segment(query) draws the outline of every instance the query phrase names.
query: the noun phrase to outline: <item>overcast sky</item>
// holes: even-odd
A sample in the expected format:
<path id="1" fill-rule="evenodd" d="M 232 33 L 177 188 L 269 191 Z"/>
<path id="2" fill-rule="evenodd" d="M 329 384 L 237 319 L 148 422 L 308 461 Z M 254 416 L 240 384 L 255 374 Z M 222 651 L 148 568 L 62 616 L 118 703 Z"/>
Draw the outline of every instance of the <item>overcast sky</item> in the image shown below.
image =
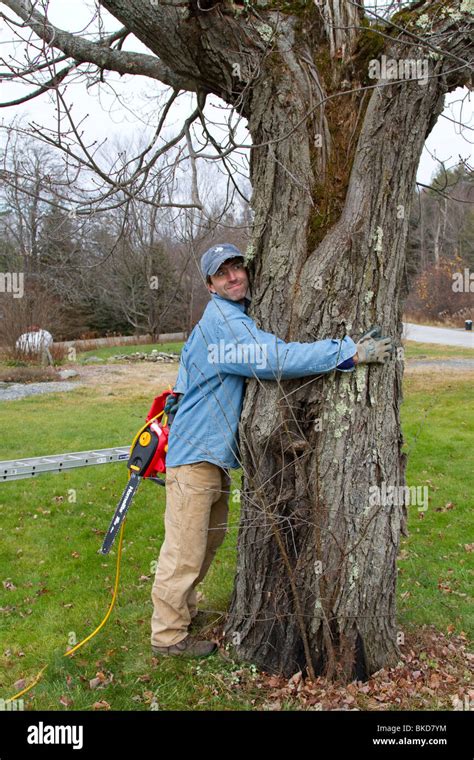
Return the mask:
<path id="1" fill-rule="evenodd" d="M 83 83 L 74 82 L 67 88 L 67 101 L 72 104 L 76 122 L 87 116 L 83 126 L 90 141 L 107 139 L 118 143 L 136 138 L 144 131 L 150 134 L 140 114 L 150 117 L 150 123 L 156 124 L 157 94 L 167 91 L 156 82 L 143 77 L 126 76 L 122 77 L 113 73 L 107 75 L 107 84 L 87 89 Z M 460 157 L 465 158 L 472 164 L 474 136 L 474 107 L 467 91 L 458 90 L 447 97 L 444 118 L 440 117 L 425 146 L 418 171 L 418 181 L 425 183 L 429 182 L 438 165 L 434 156 L 450 166 L 458 162 Z M 94 13 L 94 4 L 88 0 L 50 0 L 50 18 L 53 23 L 72 32 L 78 32 L 93 37 L 98 24 L 89 25 Z M 0 118 L 3 124 L 9 123 L 13 118 L 21 116 L 25 121 L 35 121 L 43 125 L 54 123 L 54 106 L 49 95 L 44 95 L 24 105 L 3 109 Z M 23 44 L 12 44 L 10 30 L 4 26 L 0 30 L 0 54 L 3 59 L 13 56 L 19 61 L 23 60 Z M 184 115 L 188 115 L 190 111 L 191 95 L 182 93 L 167 122 L 169 131 L 179 126 Z M 2 101 L 7 101 L 25 94 L 29 89 L 20 84 L 14 84 L 2 81 L 0 91 Z M 208 115 L 218 121 L 223 121 L 224 104 L 216 98 L 209 98 Z M 103 10 L 102 20 L 107 32 L 120 28 L 120 23 Z M 145 52 L 149 52 L 136 38 L 128 38 L 125 48 Z M 468 129 L 461 130 L 451 119 L 457 121 L 461 119 Z M 240 139 L 244 139 L 246 135 L 243 120 L 240 132 Z M 11 12 L 3 7 L 11 18 Z"/>

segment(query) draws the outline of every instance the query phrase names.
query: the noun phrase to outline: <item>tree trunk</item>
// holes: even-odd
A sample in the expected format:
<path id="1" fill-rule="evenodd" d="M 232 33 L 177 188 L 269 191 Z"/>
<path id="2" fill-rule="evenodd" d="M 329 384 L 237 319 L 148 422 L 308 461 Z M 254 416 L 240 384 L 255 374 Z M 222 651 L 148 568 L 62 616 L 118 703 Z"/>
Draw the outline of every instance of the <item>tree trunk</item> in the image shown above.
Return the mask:
<path id="1" fill-rule="evenodd" d="M 436 230 L 433 247 L 434 255 L 434 262 L 438 267 L 440 260 L 440 242 L 445 241 L 446 231 L 447 205 L 447 198 L 442 198 L 436 207 L 437 215 Z"/>
<path id="2" fill-rule="evenodd" d="M 248 385 L 241 428 L 241 446 L 244 472 L 236 583 L 226 630 L 238 656 L 269 670 L 289 675 L 298 670 L 344 679 L 363 678 L 398 661 L 396 607 L 396 564 L 400 532 L 405 530 L 406 507 L 396 498 L 393 506 L 370 505 L 374 487 L 404 486 L 405 461 L 399 414 L 402 397 L 403 361 L 399 351 L 387 367 L 359 367 L 354 374 L 331 373 L 319 379 L 277 383 L 252 381 Z M 256 216 L 252 258 L 253 290 L 252 312 L 261 327 L 288 340 L 306 341 L 360 334 L 374 324 L 381 324 L 384 334 L 401 337 L 405 249 L 411 199 L 423 143 L 443 105 L 444 83 L 434 77 L 425 86 L 412 81 L 381 87 L 369 94 L 357 92 L 328 102 L 305 120 L 308 108 L 345 86 L 333 75 L 322 77 L 318 45 L 300 34 L 292 50 L 280 48 L 279 67 L 265 68 L 259 88 L 255 88 L 249 125 L 254 145 L 277 140 L 252 151 L 251 175 Z M 398 60 L 401 50 L 392 50 Z"/>
<path id="3" fill-rule="evenodd" d="M 437 53 L 429 58 L 430 76 L 427 82 L 368 79 L 368 62 L 383 55 L 395 59 L 426 57 L 428 49 L 414 46 L 413 37 L 383 27 L 384 37 L 360 26 L 360 13 L 349 0 L 295 3 L 293 15 L 277 12 L 278 2 L 259 3 L 258 13 L 246 15 L 230 3 L 205 4 L 206 13 L 196 4 L 162 3 L 145 15 L 142 0 L 105 0 L 101 3 L 125 23 L 172 70 L 193 80 L 196 91 L 217 93 L 247 118 L 253 144 L 251 155 L 252 204 L 255 214 L 253 242 L 249 254 L 253 297 L 251 311 L 259 326 L 287 340 L 309 341 L 359 335 L 371 325 L 380 323 L 385 334 L 400 337 L 407 229 L 416 172 L 424 140 L 441 112 L 444 93 L 468 80 L 465 68 L 451 58 L 467 58 L 471 28 L 464 13 L 462 34 L 458 29 L 460 2 L 453 0 L 444 5 L 458 14 L 458 20 L 439 10 L 426 22 L 430 2 L 417 9 L 416 34 L 425 36 L 453 33 L 448 57 Z M 399 415 L 402 393 L 403 363 L 398 353 L 388 365 L 282 383 L 249 381 L 241 425 L 241 451 L 244 470 L 236 584 L 225 631 L 238 657 L 287 675 L 301 669 L 343 679 L 364 678 L 380 668 L 397 663 L 396 558 L 406 515 L 404 506 L 371 506 L 371 488 L 403 485 L 405 465 Z M 403 26 L 411 20 L 405 11 Z"/>

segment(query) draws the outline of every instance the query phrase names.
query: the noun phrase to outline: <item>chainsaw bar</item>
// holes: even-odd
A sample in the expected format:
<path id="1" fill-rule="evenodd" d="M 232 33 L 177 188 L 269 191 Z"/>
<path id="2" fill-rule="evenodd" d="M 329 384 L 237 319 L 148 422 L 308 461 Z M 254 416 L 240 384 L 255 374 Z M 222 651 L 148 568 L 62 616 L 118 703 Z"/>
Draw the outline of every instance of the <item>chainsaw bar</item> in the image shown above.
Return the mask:
<path id="1" fill-rule="evenodd" d="M 130 506 L 136 491 L 142 479 L 138 474 L 133 473 L 130 478 L 120 500 L 100 550 L 101 554 L 105 555 L 109 552 L 118 531 L 123 521 Z"/>

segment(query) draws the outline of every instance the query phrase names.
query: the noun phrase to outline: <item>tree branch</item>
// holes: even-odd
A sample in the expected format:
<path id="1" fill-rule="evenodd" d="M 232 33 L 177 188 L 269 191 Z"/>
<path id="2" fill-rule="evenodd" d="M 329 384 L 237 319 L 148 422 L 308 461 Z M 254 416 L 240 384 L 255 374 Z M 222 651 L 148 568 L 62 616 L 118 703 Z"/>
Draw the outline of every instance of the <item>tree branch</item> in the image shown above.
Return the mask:
<path id="1" fill-rule="evenodd" d="M 71 71 L 77 68 L 77 63 L 72 63 L 53 76 L 52 78 L 43 84 L 36 90 L 27 95 L 12 101 L 6 102 L 0 102 L 0 107 L 7 107 L 19 105 L 35 98 L 50 89 L 54 89 L 57 85 L 61 83 Z"/>
<path id="2" fill-rule="evenodd" d="M 32 0 L 2 0 L 5 5 L 23 20 L 24 24 L 49 46 L 60 50 L 77 63 L 91 63 L 103 70 L 114 71 L 122 75 L 127 74 L 147 76 L 174 88 L 192 91 L 196 91 L 196 84 L 194 80 L 176 73 L 156 57 L 151 55 L 112 49 L 104 41 L 98 42 L 92 42 L 65 31 L 51 24 L 47 17 L 35 10 Z M 118 37 L 123 35 L 123 29 Z"/>

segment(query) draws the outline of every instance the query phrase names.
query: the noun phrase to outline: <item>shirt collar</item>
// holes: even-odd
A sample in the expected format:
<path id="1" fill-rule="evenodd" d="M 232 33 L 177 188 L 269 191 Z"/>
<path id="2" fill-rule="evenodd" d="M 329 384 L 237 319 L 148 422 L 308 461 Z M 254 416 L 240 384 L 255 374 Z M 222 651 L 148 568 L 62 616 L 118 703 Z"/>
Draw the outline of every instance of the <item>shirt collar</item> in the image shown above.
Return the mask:
<path id="1" fill-rule="evenodd" d="M 238 308 L 241 311 L 246 313 L 250 305 L 250 299 L 244 297 L 244 303 L 233 301 L 229 299 L 224 298 L 216 293 L 212 293 L 211 295 L 213 299 L 219 300 Z"/>

